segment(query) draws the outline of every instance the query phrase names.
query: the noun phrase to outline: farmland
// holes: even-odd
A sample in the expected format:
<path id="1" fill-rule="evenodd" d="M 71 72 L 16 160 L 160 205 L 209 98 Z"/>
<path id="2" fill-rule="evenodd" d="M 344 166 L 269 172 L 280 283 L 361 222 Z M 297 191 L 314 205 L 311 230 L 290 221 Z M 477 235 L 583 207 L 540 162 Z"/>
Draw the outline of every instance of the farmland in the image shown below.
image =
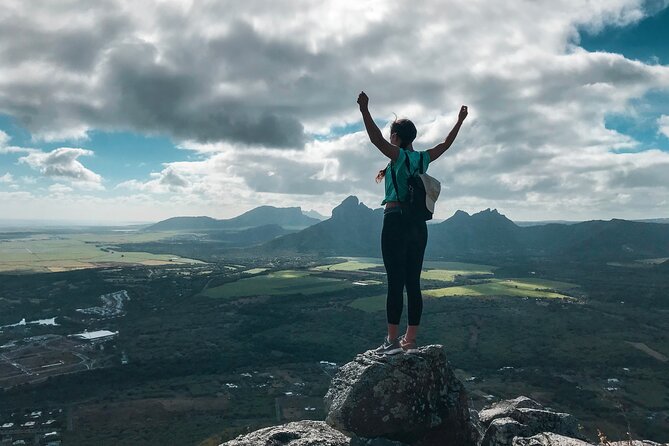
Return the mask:
<path id="1" fill-rule="evenodd" d="M 5 274 L 0 284 L 0 344 L 8 360 L 0 362 L 5 387 L 27 382 L 35 391 L 18 388 L 7 389 L 0 400 L 0 411 L 38 407 L 48 400 L 54 407 L 71 406 L 74 429 L 63 433 L 66 444 L 98 444 L 106 438 L 119 445 L 163 444 L 170 439 L 182 444 L 217 444 L 251 428 L 274 424 L 280 421 L 324 415 L 321 399 L 337 366 L 381 342 L 385 325 L 385 276 L 380 258 L 296 258 L 266 260 L 239 258 L 194 265 L 171 262 L 150 266 L 118 263 L 109 267 L 26 275 Z M 424 312 L 419 336 L 421 344 L 441 343 L 467 386 L 476 409 L 495 400 L 524 394 L 556 408 L 575 413 L 591 435 L 597 426 L 616 438 L 624 434 L 627 422 L 617 409 L 625 403 L 625 414 L 637 435 L 660 440 L 661 424 L 668 416 L 669 384 L 664 372 L 669 346 L 666 340 L 666 305 L 649 312 L 643 299 L 656 299 L 652 293 L 665 278 L 652 271 L 603 266 L 596 270 L 560 265 L 495 265 L 442 261 L 423 264 Z M 87 329 L 119 332 L 100 350 L 77 347 L 70 335 Z M 33 345 L 35 336 L 51 336 L 61 344 Z M 40 384 L 12 363 L 50 379 Z M 16 323 L 55 318 L 58 326 Z M 116 311 L 112 297 L 124 295 L 122 311 Z M 114 245 L 94 241 L 89 245 L 106 249 Z M 85 363 L 75 352 L 90 359 Z"/>
<path id="2" fill-rule="evenodd" d="M 35 234 L 28 237 L 5 240 L 0 240 L 0 272 L 18 272 L 23 273 L 46 272 L 57 272 L 93 268 L 102 266 L 125 265 L 135 264 L 151 266 L 168 264 L 172 263 L 181 264 L 201 263 L 200 261 L 182 258 L 173 255 L 118 251 L 113 244 L 126 241 L 133 237 L 127 234 L 111 235 L 102 236 L 102 241 L 92 242 L 93 237 L 84 235 L 68 236 L 69 235 Z M 141 240 L 153 238 L 142 233 L 134 236 Z"/>
<path id="3" fill-rule="evenodd" d="M 351 285 L 343 279 L 336 279 L 323 277 L 304 271 L 283 270 L 243 279 L 213 288 L 207 289 L 203 294 L 208 297 L 227 298 L 246 297 L 260 295 L 275 296 L 295 294 L 302 294 L 306 295 L 343 290 Z"/>

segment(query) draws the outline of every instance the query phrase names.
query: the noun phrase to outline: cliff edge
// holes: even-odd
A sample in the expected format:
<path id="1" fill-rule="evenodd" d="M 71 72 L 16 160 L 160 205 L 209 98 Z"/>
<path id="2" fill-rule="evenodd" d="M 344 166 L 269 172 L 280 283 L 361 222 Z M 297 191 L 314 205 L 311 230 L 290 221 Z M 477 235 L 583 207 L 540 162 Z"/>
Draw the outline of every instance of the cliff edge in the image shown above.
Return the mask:
<path id="1" fill-rule="evenodd" d="M 371 350 L 358 355 L 350 362 L 341 367 L 333 379 L 324 400 L 328 413 L 325 421 L 299 421 L 261 429 L 226 442 L 220 446 L 593 446 L 595 443 L 581 435 L 578 422 L 572 415 L 548 410 L 532 399 L 523 397 L 498 402 L 478 413 L 468 408 L 468 398 L 463 384 L 457 379 L 441 345 L 431 345 L 420 348 L 418 353 L 381 356 Z M 662 446 L 655 442 L 639 440 L 634 442 L 634 446 Z M 609 446 L 623 446 L 626 442 L 608 442 Z"/>

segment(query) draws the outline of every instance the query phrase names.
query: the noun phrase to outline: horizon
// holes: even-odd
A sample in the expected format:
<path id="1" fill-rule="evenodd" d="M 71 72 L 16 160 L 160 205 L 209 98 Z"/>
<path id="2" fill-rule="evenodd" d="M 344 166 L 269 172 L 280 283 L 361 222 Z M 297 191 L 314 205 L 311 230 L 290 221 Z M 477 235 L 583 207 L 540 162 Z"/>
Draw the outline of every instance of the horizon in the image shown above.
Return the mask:
<path id="1" fill-rule="evenodd" d="M 175 216 L 194 215 L 228 219 L 261 205 L 308 208 L 325 215 L 350 194 L 375 209 L 383 198 L 383 186 L 374 183 L 374 175 L 387 161 L 369 142 L 356 107 L 356 95 L 363 89 L 370 95 L 370 111 L 386 137 L 393 114 L 412 119 L 418 127 L 417 150 L 427 149 L 445 138 L 463 103 L 471 112 L 452 148 L 427 171 L 443 183 L 434 219 L 444 220 L 458 210 L 474 213 L 492 207 L 520 222 L 665 219 L 669 189 L 669 114 L 665 105 L 669 96 L 669 1 L 622 0 L 613 4 L 583 4 L 574 0 L 524 4 L 520 15 L 517 5 L 430 2 L 418 11 L 410 4 L 342 2 L 302 5 L 291 3 L 225 6 L 176 0 L 157 3 L 145 0 L 130 8 L 95 5 L 35 6 L 10 0 L 0 20 L 22 39 L 4 39 L 1 49 L 0 118 L 0 218 L 21 221 L 95 221 L 116 226 L 123 222 L 157 222 Z M 397 21 L 393 17 L 412 17 L 412 21 Z"/>
<path id="2" fill-rule="evenodd" d="M 160 220 L 134 221 L 111 221 L 88 219 L 22 219 L 0 218 L 0 230 L 4 229 L 17 228 L 22 225 L 33 225 L 25 229 L 43 229 L 103 227 L 122 227 L 150 225 L 173 218 L 188 218 L 207 217 L 219 220 L 233 219 L 259 207 L 270 206 L 261 204 L 255 208 L 250 209 L 232 217 L 219 218 L 208 215 L 176 215 Z M 466 212 L 469 216 L 488 211 L 494 211 L 507 218 L 516 224 L 553 223 L 573 224 L 590 221 L 609 221 L 614 220 L 641 221 L 664 220 L 669 221 L 669 217 L 651 217 L 640 219 L 627 219 L 614 217 L 606 219 L 601 219 L 593 218 L 581 220 L 560 220 L 556 219 L 540 220 L 525 220 L 513 218 L 496 208 L 488 208 L 470 212 L 459 209 L 445 218 L 436 218 L 427 224 L 435 224 L 446 220 L 454 215 L 458 212 Z M 322 221 L 329 219 L 332 216 L 331 212 L 327 214 L 320 214 Z M 383 209 L 380 207 L 371 207 L 359 200 L 360 203 L 373 210 Z M 303 215 L 313 210 L 300 209 Z"/>

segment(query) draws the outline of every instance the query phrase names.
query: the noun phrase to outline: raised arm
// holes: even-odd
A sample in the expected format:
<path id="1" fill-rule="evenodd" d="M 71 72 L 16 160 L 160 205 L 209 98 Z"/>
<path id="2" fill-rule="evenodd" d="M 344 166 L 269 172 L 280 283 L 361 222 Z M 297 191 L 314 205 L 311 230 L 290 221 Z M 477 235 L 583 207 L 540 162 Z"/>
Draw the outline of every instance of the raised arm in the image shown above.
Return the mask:
<path id="1" fill-rule="evenodd" d="M 455 140 L 461 126 L 468 114 L 467 106 L 463 105 L 460 110 L 457 122 L 449 134 L 446 138 L 444 142 L 437 145 L 431 149 L 427 150 L 430 156 L 430 162 L 434 161 L 442 155 L 445 151 L 449 149 L 452 144 Z"/>
<path id="2" fill-rule="evenodd" d="M 369 111 L 368 106 L 369 97 L 363 91 L 359 95 L 357 102 L 359 105 L 365 127 L 370 140 L 382 153 L 393 161 L 397 159 L 399 155 L 399 147 L 392 144 L 384 138 L 380 130 L 374 121 Z"/>

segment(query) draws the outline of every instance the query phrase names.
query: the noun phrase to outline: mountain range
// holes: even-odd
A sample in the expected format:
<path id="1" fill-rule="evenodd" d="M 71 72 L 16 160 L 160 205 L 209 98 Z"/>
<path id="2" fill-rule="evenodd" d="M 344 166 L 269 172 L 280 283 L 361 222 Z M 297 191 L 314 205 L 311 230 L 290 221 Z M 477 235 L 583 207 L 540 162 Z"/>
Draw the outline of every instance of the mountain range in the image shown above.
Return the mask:
<path id="1" fill-rule="evenodd" d="M 457 211 L 454 215 L 440 223 L 430 224 L 426 259 L 461 259 L 480 260 L 504 258 L 550 258 L 610 262 L 669 257 L 669 224 L 614 219 L 609 221 L 596 220 L 580 222 L 535 224 L 519 226 L 493 208 L 470 215 L 463 211 Z M 372 209 L 361 203 L 356 196 L 350 196 L 333 209 L 331 217 L 323 221 L 306 216 L 299 207 L 281 208 L 262 206 L 231 219 L 219 220 L 208 217 L 176 217 L 153 224 L 146 230 L 198 230 L 208 232 L 213 240 L 225 240 L 229 247 L 253 247 L 258 254 L 313 254 L 327 256 L 360 256 L 381 257 L 380 240 L 384 209 Z M 218 235 L 215 230 L 226 230 Z"/>
<path id="2" fill-rule="evenodd" d="M 648 223 L 615 219 L 608 221 L 597 220 L 570 224 L 554 223 L 523 227 L 519 226 L 496 210 L 487 209 L 472 215 L 460 210 L 442 223 L 428 225 L 429 237 L 426 258 L 464 258 L 481 260 L 503 257 L 544 257 L 599 261 L 630 261 L 640 259 L 669 257 L 669 224 Z M 334 209 L 331 218 L 295 233 L 281 236 L 260 246 L 266 252 L 291 252 L 327 255 L 380 256 L 380 238 L 383 216 L 383 209 L 370 209 L 352 195 Z"/>
<path id="3" fill-rule="evenodd" d="M 271 206 L 260 206 L 233 218 L 227 219 L 215 219 L 207 216 L 187 217 L 175 217 L 164 220 L 147 227 L 145 231 L 214 230 L 236 230 L 252 228 L 267 225 L 277 225 L 287 229 L 301 229 L 312 225 L 322 220 L 304 214 L 300 207 L 279 208 Z"/>

